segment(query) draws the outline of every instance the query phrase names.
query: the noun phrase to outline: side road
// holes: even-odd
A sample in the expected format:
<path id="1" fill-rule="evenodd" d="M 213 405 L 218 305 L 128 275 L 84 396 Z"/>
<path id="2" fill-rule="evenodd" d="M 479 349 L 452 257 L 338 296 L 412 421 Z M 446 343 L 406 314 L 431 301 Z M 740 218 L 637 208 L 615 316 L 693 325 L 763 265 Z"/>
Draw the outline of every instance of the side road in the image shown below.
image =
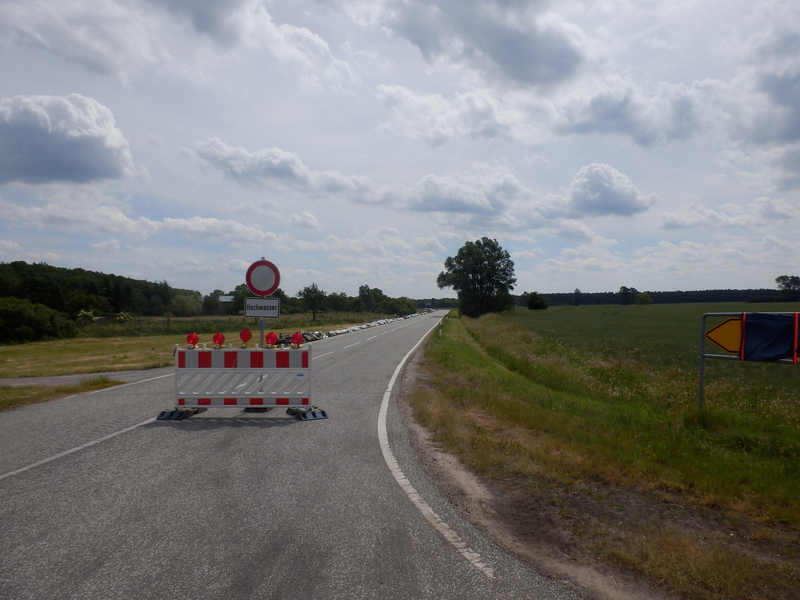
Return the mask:
<path id="1" fill-rule="evenodd" d="M 126 383 L 134 382 L 164 375 L 175 371 L 173 366 L 154 369 L 130 371 L 121 371 L 101 373 L 82 374 L 42 377 L 0 378 L 0 386 L 18 387 L 37 386 L 56 386 L 77 384 L 83 381 L 103 376 L 111 380 Z"/>

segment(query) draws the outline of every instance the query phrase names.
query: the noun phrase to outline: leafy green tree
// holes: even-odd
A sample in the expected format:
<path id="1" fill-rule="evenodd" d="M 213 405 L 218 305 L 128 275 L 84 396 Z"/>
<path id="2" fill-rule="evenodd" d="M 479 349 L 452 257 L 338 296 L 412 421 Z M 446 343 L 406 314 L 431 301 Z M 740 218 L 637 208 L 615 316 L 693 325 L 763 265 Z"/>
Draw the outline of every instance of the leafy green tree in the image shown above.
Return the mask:
<path id="1" fill-rule="evenodd" d="M 502 249 L 496 240 L 483 237 L 475 242 L 468 241 L 460 248 L 455 257 L 448 257 L 445 261 L 445 270 L 438 275 L 437 284 L 440 288 L 451 287 L 457 292 L 459 303 L 459 312 L 470 317 L 477 317 L 488 312 L 500 312 L 514 306 L 515 300 L 510 293 L 516 281 L 514 274 L 514 265 L 508 252 Z"/>
<path id="2" fill-rule="evenodd" d="M 312 312 L 312 321 L 315 321 L 317 313 L 321 311 L 324 305 L 327 294 L 322 290 L 313 282 L 311 285 L 304 288 L 298 292 L 297 296 L 302 300 L 305 307 Z"/>
<path id="3" fill-rule="evenodd" d="M 378 312 L 388 315 L 399 315 L 403 316 L 415 313 L 416 311 L 416 301 L 410 299 L 406 297 L 394 298 L 384 297 L 384 298 L 377 308 Z"/>
<path id="4" fill-rule="evenodd" d="M 372 313 L 375 309 L 377 304 L 375 299 L 368 285 L 364 284 L 359 287 L 359 293 L 358 298 L 362 301 L 363 307 L 363 311 Z"/>
<path id="5" fill-rule="evenodd" d="M 527 307 L 532 310 L 543 310 L 548 308 L 548 301 L 546 297 L 536 292 L 531 292 L 527 298 Z"/>
<path id="6" fill-rule="evenodd" d="M 796 276 L 780 275 L 775 280 L 778 285 L 778 289 L 781 291 L 780 296 L 781 300 L 796 301 L 800 300 L 800 277 Z"/>
<path id="7" fill-rule="evenodd" d="M 176 316 L 194 316 L 198 315 L 202 312 L 203 304 L 199 292 L 180 291 L 174 296 L 170 304 L 169 311 Z"/>
<path id="8" fill-rule="evenodd" d="M 335 311 L 336 313 L 348 311 L 350 309 L 351 299 L 343 292 L 336 292 L 328 295 L 326 304 L 330 310 Z"/>
<path id="9" fill-rule="evenodd" d="M 67 318 L 65 314 L 51 309 L 44 305 L 32 302 L 26 299 L 10 298 L 0 298 L 0 343 L 21 343 L 47 339 L 57 339 L 73 336 L 76 330 L 75 323 Z"/>
<path id="10" fill-rule="evenodd" d="M 579 306 L 581 302 L 581 291 L 577 288 L 575 288 L 575 289 L 572 296 L 572 304 L 575 306 Z"/>
<path id="11" fill-rule="evenodd" d="M 641 292 L 636 294 L 635 299 L 635 305 L 648 305 L 655 304 L 651 297 L 647 292 Z"/>
<path id="12" fill-rule="evenodd" d="M 244 313 L 244 307 L 245 299 L 253 295 L 246 283 L 240 284 L 232 291 L 228 294 L 234 297 L 233 308 L 232 306 L 234 314 Z"/>
<path id="13" fill-rule="evenodd" d="M 622 285 L 618 293 L 619 303 L 622 305 L 630 305 L 634 304 L 636 296 L 639 292 L 633 287 L 629 288 Z"/>
<path id="14" fill-rule="evenodd" d="M 202 303 L 202 314 L 207 315 L 217 315 L 221 313 L 220 297 L 226 294 L 221 290 L 217 289 L 210 294 L 204 297 Z"/>

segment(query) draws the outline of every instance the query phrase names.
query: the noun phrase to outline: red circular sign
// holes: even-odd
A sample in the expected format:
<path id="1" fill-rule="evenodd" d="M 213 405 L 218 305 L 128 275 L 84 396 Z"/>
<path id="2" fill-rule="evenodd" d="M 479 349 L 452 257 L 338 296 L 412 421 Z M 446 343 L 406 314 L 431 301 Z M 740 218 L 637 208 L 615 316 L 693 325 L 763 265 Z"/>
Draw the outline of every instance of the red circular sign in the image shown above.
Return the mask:
<path id="1" fill-rule="evenodd" d="M 192 345 L 196 345 L 198 343 L 199 339 L 198 335 L 195 333 L 191 333 L 186 336 L 186 340 L 188 344 Z"/>
<path id="2" fill-rule="evenodd" d="M 271 261 L 261 260 L 253 263 L 248 269 L 246 275 L 246 283 L 249 289 L 255 294 L 261 296 L 267 296 L 273 293 L 279 287 L 280 281 L 280 274 L 278 269 Z"/>
<path id="3" fill-rule="evenodd" d="M 252 333 L 249 329 L 245 328 L 245 329 L 241 330 L 239 334 L 240 339 L 244 342 L 248 342 L 252 337 Z"/>

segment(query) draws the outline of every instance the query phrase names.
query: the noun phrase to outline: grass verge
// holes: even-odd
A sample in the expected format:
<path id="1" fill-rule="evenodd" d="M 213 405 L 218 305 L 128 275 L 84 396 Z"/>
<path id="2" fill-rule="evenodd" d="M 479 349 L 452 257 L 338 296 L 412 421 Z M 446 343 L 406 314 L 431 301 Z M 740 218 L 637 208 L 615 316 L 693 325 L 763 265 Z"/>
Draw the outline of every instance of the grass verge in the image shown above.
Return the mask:
<path id="1" fill-rule="evenodd" d="M 771 369 L 728 370 L 722 383 L 712 382 L 705 411 L 696 407 L 697 315 L 678 319 L 673 307 L 631 307 L 630 319 L 617 319 L 623 307 L 605 307 L 616 314 L 604 315 L 593 308 L 547 312 L 547 316 L 527 311 L 469 319 L 447 319 L 442 339 L 434 337 L 425 351 L 433 386 L 411 395 L 416 417 L 445 448 L 475 470 L 529 498 L 543 498 L 571 547 L 586 555 L 631 568 L 690 598 L 791 598 L 800 584 L 800 439 L 792 366 L 757 365 Z M 646 336 L 666 327 L 665 342 L 653 350 Z M 583 338 L 565 340 L 583 325 Z M 600 344 L 586 338 L 588 330 L 596 334 Z M 674 350 L 694 345 L 694 353 Z M 633 320 L 638 327 L 619 327 Z"/>
<path id="2" fill-rule="evenodd" d="M 186 335 L 191 332 L 199 333 L 201 343 L 211 343 L 213 333 L 219 332 L 225 335 L 226 343 L 240 343 L 239 332 L 246 327 L 251 330 L 253 337 L 251 344 L 257 342 L 259 337 L 258 319 L 238 317 L 220 318 L 204 318 L 140 319 L 135 322 L 120 324 L 113 323 L 91 326 L 84 329 L 88 337 L 4 346 L 0 346 L 0 378 L 12 378 L 99 373 L 158 368 L 174 365 L 173 352 L 175 345 L 186 346 Z M 313 322 L 308 314 L 290 315 L 267 321 L 265 329 L 281 333 L 291 333 L 300 329 L 326 332 L 343 328 L 380 316 L 352 313 L 340 315 L 328 315 Z M 150 330 L 157 331 L 171 330 L 175 333 L 152 335 L 143 335 Z"/>
<path id="3" fill-rule="evenodd" d="M 0 386 L 0 411 L 17 406 L 36 403 L 107 388 L 121 383 L 102 376 L 85 380 L 78 384 L 58 386 Z"/>

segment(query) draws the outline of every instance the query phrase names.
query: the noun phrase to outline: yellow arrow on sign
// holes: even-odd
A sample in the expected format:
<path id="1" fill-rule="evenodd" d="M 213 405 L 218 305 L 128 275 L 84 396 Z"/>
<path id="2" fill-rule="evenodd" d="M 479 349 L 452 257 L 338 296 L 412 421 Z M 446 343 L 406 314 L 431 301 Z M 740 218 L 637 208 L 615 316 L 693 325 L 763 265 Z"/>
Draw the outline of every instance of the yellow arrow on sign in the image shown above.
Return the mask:
<path id="1" fill-rule="evenodd" d="M 729 318 L 706 332 L 705 337 L 725 351 L 732 354 L 738 354 L 740 350 L 742 335 L 741 318 Z"/>

